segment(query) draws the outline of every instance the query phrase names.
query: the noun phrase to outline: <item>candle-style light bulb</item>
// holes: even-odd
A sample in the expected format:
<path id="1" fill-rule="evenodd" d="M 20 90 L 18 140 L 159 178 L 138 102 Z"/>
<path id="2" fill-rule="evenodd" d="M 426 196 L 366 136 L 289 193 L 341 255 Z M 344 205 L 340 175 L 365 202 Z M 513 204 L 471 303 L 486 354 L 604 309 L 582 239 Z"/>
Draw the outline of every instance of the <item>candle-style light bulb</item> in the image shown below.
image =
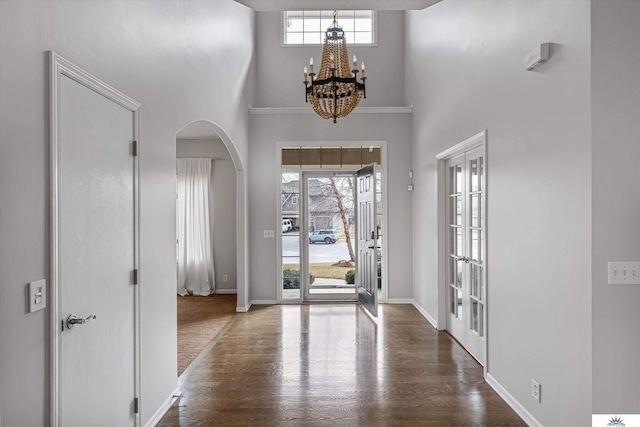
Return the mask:
<path id="1" fill-rule="evenodd" d="M 362 78 L 366 77 L 365 76 L 365 64 L 363 60 L 361 66 Z"/>
<path id="2" fill-rule="evenodd" d="M 354 70 L 357 69 L 357 59 L 355 53 L 353 56 L 353 68 Z"/>
<path id="3" fill-rule="evenodd" d="M 310 61 L 310 72 L 313 73 L 313 59 L 311 56 Z"/>
<path id="4" fill-rule="evenodd" d="M 308 73 L 306 65 L 304 68 L 304 82 L 307 82 L 308 80 Z"/>

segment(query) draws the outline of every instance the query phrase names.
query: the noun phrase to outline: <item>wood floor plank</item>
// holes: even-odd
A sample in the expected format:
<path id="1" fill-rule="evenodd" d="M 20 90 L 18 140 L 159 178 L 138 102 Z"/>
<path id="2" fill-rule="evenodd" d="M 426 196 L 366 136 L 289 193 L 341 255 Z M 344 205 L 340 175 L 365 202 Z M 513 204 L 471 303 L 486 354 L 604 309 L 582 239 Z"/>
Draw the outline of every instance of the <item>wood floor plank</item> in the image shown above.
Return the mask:
<path id="1" fill-rule="evenodd" d="M 182 385 L 183 396 L 167 413 L 158 426 L 472 426 L 527 426 L 491 388 L 483 379 L 481 366 L 447 334 L 434 330 L 412 305 L 380 305 L 380 318 L 375 322 L 356 304 L 319 304 L 308 305 L 259 306 L 235 315 L 225 332 L 206 353 L 201 356 Z"/>

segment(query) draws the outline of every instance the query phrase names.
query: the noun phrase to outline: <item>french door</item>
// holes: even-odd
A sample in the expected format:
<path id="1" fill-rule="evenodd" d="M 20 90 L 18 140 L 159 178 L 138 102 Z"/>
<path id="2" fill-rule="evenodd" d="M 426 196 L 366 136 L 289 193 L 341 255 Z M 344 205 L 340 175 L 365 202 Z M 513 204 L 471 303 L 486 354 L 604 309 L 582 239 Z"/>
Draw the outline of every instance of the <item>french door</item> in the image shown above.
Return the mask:
<path id="1" fill-rule="evenodd" d="M 485 170 L 484 147 L 477 147 L 447 160 L 445 164 L 446 170 L 446 205 L 447 231 L 446 256 L 447 260 L 446 279 L 447 330 L 484 366 L 486 358 L 485 350 L 486 320 L 485 249 L 486 230 L 485 225 Z"/>

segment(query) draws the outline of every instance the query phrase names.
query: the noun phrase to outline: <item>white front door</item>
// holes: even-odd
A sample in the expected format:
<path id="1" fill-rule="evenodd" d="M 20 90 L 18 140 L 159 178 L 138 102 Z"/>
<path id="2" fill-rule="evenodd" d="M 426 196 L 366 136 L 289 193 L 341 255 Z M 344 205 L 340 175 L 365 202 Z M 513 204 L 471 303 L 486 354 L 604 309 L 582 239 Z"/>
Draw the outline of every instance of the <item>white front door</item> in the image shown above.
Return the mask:
<path id="1" fill-rule="evenodd" d="M 484 244 L 486 239 L 485 220 L 485 166 L 483 148 L 478 147 L 446 161 L 447 233 L 446 255 L 447 259 L 446 277 L 447 313 L 447 329 L 483 366 L 486 358 L 485 351 L 485 306 L 486 300 Z"/>
<path id="2" fill-rule="evenodd" d="M 377 262 L 379 230 L 376 224 L 377 215 L 376 190 L 376 170 L 375 163 L 358 170 L 356 187 L 357 201 L 357 237 L 358 245 L 357 254 L 356 284 L 358 288 L 358 299 L 364 307 L 372 316 L 377 317 L 378 284 L 377 273 Z"/>
<path id="3" fill-rule="evenodd" d="M 52 118 L 57 134 L 52 145 L 53 213 L 52 269 L 57 330 L 54 334 L 54 395 L 52 411 L 55 426 L 134 426 L 137 422 L 137 356 L 136 281 L 137 245 L 136 232 L 137 163 L 134 156 L 134 142 L 137 130 L 137 113 L 124 97 L 121 104 L 98 92 L 101 88 L 78 70 L 66 72 L 71 65 L 63 62 L 59 69 L 54 65 L 55 91 L 52 105 L 58 116 Z M 118 95 L 107 90 L 109 97 Z"/>

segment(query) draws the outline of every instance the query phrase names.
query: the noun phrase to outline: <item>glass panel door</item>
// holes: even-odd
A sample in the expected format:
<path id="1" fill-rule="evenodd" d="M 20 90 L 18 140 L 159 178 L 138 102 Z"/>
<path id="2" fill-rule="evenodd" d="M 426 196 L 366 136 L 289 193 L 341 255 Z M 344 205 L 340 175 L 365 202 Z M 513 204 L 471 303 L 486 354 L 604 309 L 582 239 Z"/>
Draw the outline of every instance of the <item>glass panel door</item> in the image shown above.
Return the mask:
<path id="1" fill-rule="evenodd" d="M 355 279 L 356 275 L 355 208 L 355 173 L 320 173 L 310 172 L 303 174 L 305 208 L 303 217 L 304 255 L 307 274 L 303 277 L 305 300 L 346 300 L 351 301 L 356 299 Z"/>
<path id="2" fill-rule="evenodd" d="M 466 152 L 465 157 L 465 191 L 466 213 L 467 219 L 465 225 L 468 251 L 466 257 L 466 262 L 469 274 L 466 295 L 468 303 L 468 319 L 466 323 L 466 349 L 483 364 L 485 359 L 485 327 L 484 323 L 485 315 L 484 257 L 485 239 L 485 195 L 484 164 L 483 147 Z"/>
<path id="3" fill-rule="evenodd" d="M 301 272 L 300 235 L 300 173 L 283 173 L 281 183 L 281 215 L 282 251 L 281 255 L 282 259 L 282 270 L 281 274 L 282 298 L 283 301 L 293 301 L 301 299 L 301 289 L 300 276 Z"/>
<path id="4" fill-rule="evenodd" d="M 466 241 L 463 237 L 464 227 L 464 180 L 463 176 L 464 160 L 464 155 L 460 155 L 447 161 L 447 174 L 446 178 L 447 192 L 447 255 L 448 259 L 447 278 L 447 329 L 459 342 L 464 343 L 465 330 L 464 323 L 465 318 L 464 313 L 465 309 L 463 293 L 463 284 L 466 280 L 465 256 L 466 250 L 465 245 Z"/>
<path id="5" fill-rule="evenodd" d="M 447 259 L 447 330 L 483 365 L 485 358 L 485 297 L 486 293 L 485 278 L 485 177 L 483 147 L 479 147 L 446 161 Z"/>

